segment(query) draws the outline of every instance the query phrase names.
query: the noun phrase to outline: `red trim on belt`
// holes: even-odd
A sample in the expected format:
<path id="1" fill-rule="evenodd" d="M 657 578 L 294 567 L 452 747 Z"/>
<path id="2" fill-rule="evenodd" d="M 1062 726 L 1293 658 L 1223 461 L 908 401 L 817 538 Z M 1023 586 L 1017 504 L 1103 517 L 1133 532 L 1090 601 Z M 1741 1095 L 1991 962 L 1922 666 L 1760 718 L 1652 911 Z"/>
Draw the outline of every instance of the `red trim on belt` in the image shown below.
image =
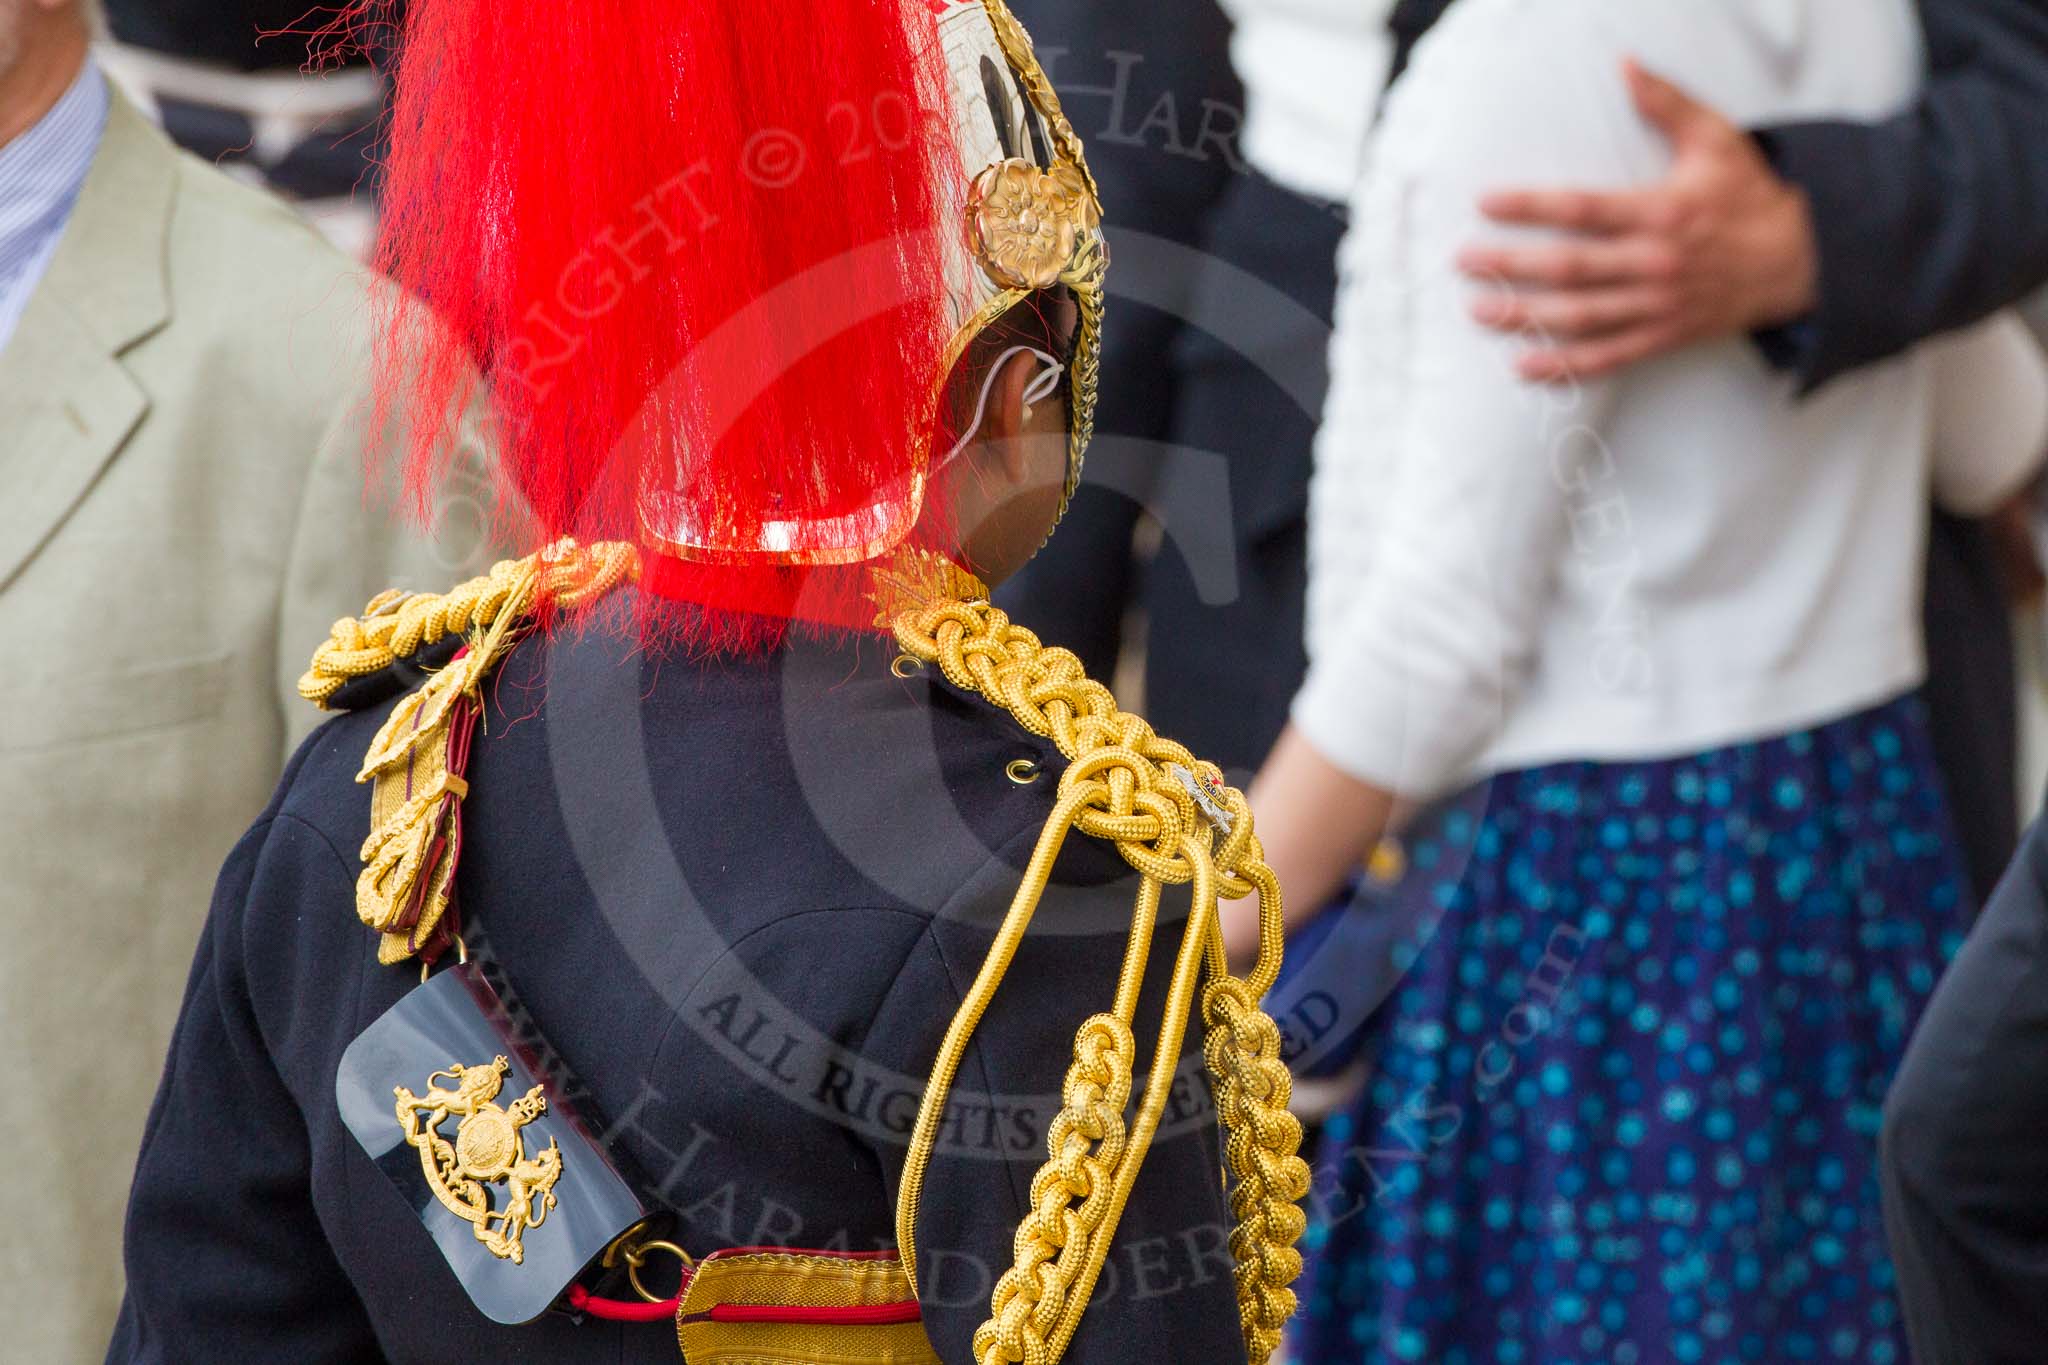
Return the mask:
<path id="1" fill-rule="evenodd" d="M 706 1316 L 714 1323 L 781 1323 L 815 1325 L 892 1325 L 921 1321 L 921 1308 L 916 1300 L 885 1304 L 831 1308 L 767 1305 L 722 1304 L 713 1307 Z"/>
<path id="2" fill-rule="evenodd" d="M 680 1307 L 680 1298 L 651 1303 L 603 1298 L 592 1295 L 580 1284 L 571 1284 L 567 1297 L 570 1307 L 604 1320 L 627 1322 L 654 1322 L 672 1319 Z"/>
<path id="3" fill-rule="evenodd" d="M 903 1324 L 922 1321 L 921 1304 L 916 1299 L 882 1304 L 827 1308 L 778 1305 L 719 1304 L 692 1320 L 734 1324 L 752 1323 L 839 1326 L 875 1326 Z M 571 1284 L 566 1296 L 569 1307 L 600 1319 L 625 1322 L 656 1322 L 674 1318 L 680 1310 L 681 1297 L 650 1303 L 597 1297 L 579 1284 Z M 853 1261 L 898 1260 L 894 1250 L 862 1252 L 811 1251 L 782 1247 L 730 1248 L 714 1254 L 719 1257 L 758 1254 L 785 1254 Z"/>

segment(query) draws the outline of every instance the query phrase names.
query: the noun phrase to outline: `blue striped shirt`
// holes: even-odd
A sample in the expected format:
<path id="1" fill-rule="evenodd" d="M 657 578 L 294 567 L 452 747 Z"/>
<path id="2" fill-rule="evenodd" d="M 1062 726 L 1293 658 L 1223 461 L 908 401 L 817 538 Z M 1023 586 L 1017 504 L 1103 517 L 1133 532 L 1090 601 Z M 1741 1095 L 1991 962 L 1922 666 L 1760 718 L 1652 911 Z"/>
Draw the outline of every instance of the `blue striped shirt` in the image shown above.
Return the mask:
<path id="1" fill-rule="evenodd" d="M 105 128 L 110 98 L 107 85 L 97 66 L 89 59 L 68 90 L 37 123 L 0 148 L 0 349 L 6 346 L 47 268 L 78 197 Z"/>

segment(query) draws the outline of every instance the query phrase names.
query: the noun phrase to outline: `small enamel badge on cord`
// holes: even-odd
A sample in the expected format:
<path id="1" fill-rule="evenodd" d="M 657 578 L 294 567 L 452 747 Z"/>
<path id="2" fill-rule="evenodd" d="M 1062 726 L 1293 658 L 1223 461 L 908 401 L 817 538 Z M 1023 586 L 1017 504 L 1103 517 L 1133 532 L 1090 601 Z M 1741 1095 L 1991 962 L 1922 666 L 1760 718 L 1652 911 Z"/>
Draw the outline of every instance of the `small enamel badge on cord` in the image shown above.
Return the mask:
<path id="1" fill-rule="evenodd" d="M 1214 779 L 1206 779 L 1175 763 L 1168 766 L 1168 771 L 1189 793 L 1201 811 L 1223 836 L 1228 837 L 1233 829 L 1233 817 L 1218 799 L 1222 790 L 1221 782 Z"/>
<path id="2" fill-rule="evenodd" d="M 477 1309 L 497 1323 L 517 1326 L 542 1316 L 615 1242 L 655 1220 L 595 1135 L 600 1132 L 563 1097 L 578 1089 L 522 1011 L 509 1007 L 478 962 L 447 967 L 410 992 L 351 1043 L 344 1054 L 334 1083 L 340 1115 L 363 1149 L 411 1205 Z"/>

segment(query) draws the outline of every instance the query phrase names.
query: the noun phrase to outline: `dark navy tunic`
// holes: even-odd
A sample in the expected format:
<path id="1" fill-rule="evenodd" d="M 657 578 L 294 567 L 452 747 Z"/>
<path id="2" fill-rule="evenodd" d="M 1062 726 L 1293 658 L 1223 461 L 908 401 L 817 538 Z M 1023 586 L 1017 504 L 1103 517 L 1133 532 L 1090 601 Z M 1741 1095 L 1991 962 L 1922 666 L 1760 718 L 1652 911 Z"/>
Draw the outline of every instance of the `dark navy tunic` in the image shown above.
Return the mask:
<path id="1" fill-rule="evenodd" d="M 595 630 L 520 646 L 492 680 L 472 762 L 457 893 L 471 950 L 489 955 L 578 1083 L 580 1104 L 652 1205 L 674 1211 L 690 1252 L 766 1244 L 860 1251 L 892 1246 L 897 1185 L 925 1077 L 1051 809 L 1063 759 L 1009 717 L 930 673 L 893 677 L 889 647 L 794 645 L 760 658 L 706 662 L 654 657 L 626 639 Z M 496 1326 L 473 1309 L 413 1210 L 340 1122 L 333 1087 L 344 1048 L 420 981 L 416 964 L 382 968 L 353 904 L 370 794 L 354 777 L 389 704 L 335 719 L 310 738 L 224 869 L 141 1156 L 127 1226 L 128 1295 L 109 1361 L 675 1361 L 674 1326 L 549 1317 L 520 1328 Z M 1135 883 L 1113 848 L 1073 834 L 1026 945 L 965 1058 L 917 1223 L 926 1332 L 945 1361 L 965 1363 L 1023 1215 L 1079 1023 L 1112 1003 Z M 1197 1020 L 1174 1097 L 1068 1361 L 1241 1363 L 1210 1098 L 1200 1076 Z M 1139 1023 L 1142 1083 L 1180 923 L 1162 923 Z M 1036 782 L 1005 775 L 1019 758 L 1041 765 Z"/>

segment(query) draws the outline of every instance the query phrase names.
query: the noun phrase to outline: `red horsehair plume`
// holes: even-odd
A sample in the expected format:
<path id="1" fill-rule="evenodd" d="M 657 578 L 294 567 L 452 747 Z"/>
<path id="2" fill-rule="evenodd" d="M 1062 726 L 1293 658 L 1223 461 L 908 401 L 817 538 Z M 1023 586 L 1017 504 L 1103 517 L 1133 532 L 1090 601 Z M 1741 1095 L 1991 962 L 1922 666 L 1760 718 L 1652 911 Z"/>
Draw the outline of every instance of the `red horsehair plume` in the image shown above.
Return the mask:
<path id="1" fill-rule="evenodd" d="M 498 420 L 501 522 L 542 538 L 639 539 L 646 495 L 679 494 L 684 522 L 714 544 L 756 544 L 780 526 L 867 515 L 880 489 L 906 486 L 929 440 L 948 336 L 940 233 L 956 231 L 965 178 L 953 145 L 946 79 L 929 0 L 581 0 L 564 6 L 477 0 L 411 0 L 403 14 L 378 266 L 431 308 L 442 326 L 424 329 L 396 307 L 380 333 L 378 414 L 448 412 L 487 384 Z M 683 570 L 712 610 L 687 628 L 699 646 L 747 645 L 766 629 L 742 614 L 788 615 L 801 594 L 807 616 L 858 621 L 818 600 L 858 593 L 851 571 L 726 566 Z M 422 422 L 402 459 L 411 506 L 425 514 L 447 469 L 445 434 Z M 394 0 L 357 0 L 332 32 L 371 36 Z"/>

